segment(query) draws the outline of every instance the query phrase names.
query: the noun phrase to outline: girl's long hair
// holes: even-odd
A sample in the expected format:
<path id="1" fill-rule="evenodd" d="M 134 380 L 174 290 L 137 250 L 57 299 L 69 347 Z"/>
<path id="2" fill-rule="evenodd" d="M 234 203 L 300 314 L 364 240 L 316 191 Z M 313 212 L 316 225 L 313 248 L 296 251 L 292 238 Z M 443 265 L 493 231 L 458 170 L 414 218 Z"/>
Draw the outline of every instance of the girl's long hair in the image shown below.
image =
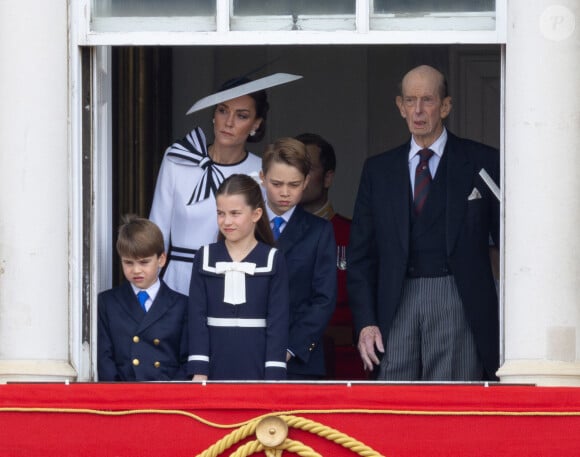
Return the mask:
<path id="1" fill-rule="evenodd" d="M 272 232 L 260 186 L 252 177 L 244 174 L 233 174 L 222 182 L 216 193 L 216 198 L 221 195 L 242 195 L 246 203 L 254 210 L 258 208 L 262 208 L 262 216 L 257 222 L 255 228 L 255 236 L 257 240 L 262 242 L 271 246 L 275 246 L 275 243 Z M 224 237 L 220 231 L 218 238 L 223 241 Z"/>

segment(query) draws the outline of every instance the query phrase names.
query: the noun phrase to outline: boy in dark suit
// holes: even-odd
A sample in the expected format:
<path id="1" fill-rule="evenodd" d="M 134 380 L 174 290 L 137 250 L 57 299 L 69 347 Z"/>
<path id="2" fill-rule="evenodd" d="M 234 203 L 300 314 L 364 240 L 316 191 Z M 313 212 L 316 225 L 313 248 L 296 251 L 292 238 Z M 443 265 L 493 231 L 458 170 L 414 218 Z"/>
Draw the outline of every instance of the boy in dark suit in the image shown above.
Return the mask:
<path id="1" fill-rule="evenodd" d="M 186 380 L 187 349 L 187 297 L 172 290 L 159 279 L 159 272 L 166 262 L 163 237 L 158 227 L 149 220 L 133 216 L 127 216 L 120 227 L 116 247 L 122 263 L 123 272 L 128 282 L 120 286 L 100 293 L 98 299 L 98 337 L 97 358 L 99 381 L 153 381 Z"/>
<path id="2" fill-rule="evenodd" d="M 295 137 L 305 145 L 311 164 L 308 183 L 302 196 L 300 204 L 308 212 L 331 222 L 337 246 L 337 259 L 336 263 L 337 283 L 337 299 L 335 311 L 329 323 L 325 336 L 325 354 L 327 370 L 327 378 L 341 380 L 367 380 L 369 375 L 365 372 L 357 349 L 353 341 L 353 326 L 352 317 L 348 303 L 346 284 L 347 269 L 346 252 L 350 234 L 351 220 L 335 211 L 329 197 L 329 191 L 333 183 L 336 167 L 336 158 L 334 147 L 320 135 L 312 133 L 303 133 Z"/>
<path id="3" fill-rule="evenodd" d="M 322 342 L 323 335 L 335 308 L 337 291 L 336 276 L 336 247 L 332 225 L 327 221 L 311 214 L 298 205 L 309 179 L 310 163 L 304 144 L 292 138 L 282 138 L 269 146 L 264 154 L 260 176 L 266 190 L 267 202 L 266 208 L 278 247 L 284 254 L 288 271 L 290 291 L 290 314 L 289 345 L 287 353 L 287 378 L 294 380 L 322 379 L 325 374 L 325 363 Z"/>

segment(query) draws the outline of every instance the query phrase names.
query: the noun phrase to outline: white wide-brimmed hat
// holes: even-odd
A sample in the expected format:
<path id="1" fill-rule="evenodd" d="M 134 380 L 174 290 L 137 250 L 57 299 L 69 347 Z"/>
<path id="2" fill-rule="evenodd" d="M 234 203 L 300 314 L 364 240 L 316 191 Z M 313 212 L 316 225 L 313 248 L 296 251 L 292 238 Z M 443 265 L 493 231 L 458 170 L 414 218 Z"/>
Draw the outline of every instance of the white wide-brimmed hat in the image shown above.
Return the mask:
<path id="1" fill-rule="evenodd" d="M 224 90 L 212 94 L 202 98 L 194 103 L 187 112 L 187 115 L 232 99 L 245 95 L 276 86 L 288 83 L 302 78 L 302 76 L 285 73 L 276 73 L 271 75 L 258 79 Z"/>

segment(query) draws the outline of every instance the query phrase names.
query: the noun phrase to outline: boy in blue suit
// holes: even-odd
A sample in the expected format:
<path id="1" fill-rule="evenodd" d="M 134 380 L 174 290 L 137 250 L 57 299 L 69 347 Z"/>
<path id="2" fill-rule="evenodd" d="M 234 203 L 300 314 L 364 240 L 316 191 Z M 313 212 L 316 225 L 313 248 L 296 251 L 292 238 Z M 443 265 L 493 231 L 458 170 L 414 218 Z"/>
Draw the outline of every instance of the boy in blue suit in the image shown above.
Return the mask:
<path id="1" fill-rule="evenodd" d="M 127 216 L 120 227 L 116 246 L 127 282 L 120 286 L 100 293 L 98 299 L 98 331 L 97 364 L 99 381 L 156 381 L 185 380 L 188 349 L 187 324 L 187 297 L 172 290 L 158 278 L 159 272 L 166 262 L 163 237 L 158 227 L 149 220 L 133 216 Z"/>
<path id="2" fill-rule="evenodd" d="M 335 308 L 337 291 L 336 272 L 336 245 L 332 226 L 330 222 L 307 212 L 298 204 L 309 179 L 310 163 L 304 144 L 292 138 L 281 138 L 267 148 L 264 154 L 260 176 L 266 190 L 267 202 L 266 208 L 278 247 L 284 254 L 288 272 L 290 291 L 290 314 L 289 345 L 287 353 L 287 378 L 293 380 L 303 380 L 322 379 L 325 374 L 325 363 L 322 342 L 323 335 Z"/>

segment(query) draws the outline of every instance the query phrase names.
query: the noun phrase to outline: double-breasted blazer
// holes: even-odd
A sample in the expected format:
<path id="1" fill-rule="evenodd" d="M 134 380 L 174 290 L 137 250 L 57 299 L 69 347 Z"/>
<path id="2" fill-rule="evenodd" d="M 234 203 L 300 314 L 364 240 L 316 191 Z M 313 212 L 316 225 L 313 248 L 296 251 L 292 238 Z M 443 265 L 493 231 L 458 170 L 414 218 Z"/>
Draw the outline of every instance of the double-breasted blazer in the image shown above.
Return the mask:
<path id="1" fill-rule="evenodd" d="M 99 381 L 144 381 L 185 380 L 188 351 L 187 311 L 188 301 L 186 296 L 174 291 L 161 281 L 160 289 L 147 314 L 143 311 L 129 282 L 117 287 L 100 293 L 98 297 L 98 323 L 97 364 Z"/>
<path id="2" fill-rule="evenodd" d="M 385 343 L 400 302 L 403 283 L 406 276 L 411 228 L 411 189 L 408 162 L 410 146 L 409 142 L 394 149 L 367 159 L 362 172 L 351 228 L 351 235 L 347 253 L 349 303 L 352 309 L 356 333 L 368 325 L 378 325 Z M 497 294 L 489 257 L 489 242 L 490 234 L 497 245 L 499 238 L 499 202 L 479 175 L 481 168 L 485 169 L 495 182 L 499 184 L 499 154 L 497 150 L 479 143 L 459 138 L 449 132 L 444 151 L 447 166 L 446 201 L 446 248 L 447 262 L 453 275 L 464 307 L 467 320 L 475 339 L 487 378 L 494 379 L 499 363 L 499 323 Z M 428 223 L 422 229 L 429 230 Z"/>

